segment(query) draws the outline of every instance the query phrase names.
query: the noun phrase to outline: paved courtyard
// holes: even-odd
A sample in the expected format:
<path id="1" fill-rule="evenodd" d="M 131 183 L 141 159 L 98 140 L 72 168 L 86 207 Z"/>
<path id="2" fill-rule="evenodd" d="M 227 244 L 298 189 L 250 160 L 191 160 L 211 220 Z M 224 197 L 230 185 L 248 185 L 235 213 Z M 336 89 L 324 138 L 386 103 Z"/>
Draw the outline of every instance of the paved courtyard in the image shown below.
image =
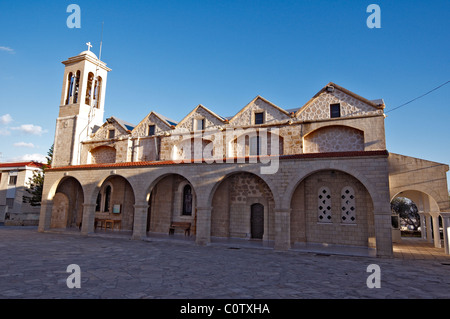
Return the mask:
<path id="1" fill-rule="evenodd" d="M 28 299 L 51 298 L 110 298 L 137 299 L 141 298 L 182 299 L 211 299 L 281 298 L 285 299 L 322 298 L 450 298 L 450 257 L 410 259 L 398 255 L 394 258 L 376 258 L 368 256 L 349 256 L 296 250 L 284 252 L 267 249 L 221 243 L 214 243 L 206 247 L 197 246 L 192 240 L 185 241 L 154 238 L 143 241 L 131 240 L 124 236 L 110 236 L 106 234 L 97 234 L 85 237 L 75 233 L 38 233 L 36 227 L 1 227 L 0 228 L 0 298 Z M 72 274 L 67 272 L 67 266 L 76 263 L 80 268 L 80 288 L 69 289 L 65 281 Z M 366 281 L 372 273 L 366 270 L 371 263 L 380 266 L 380 288 L 368 288 Z"/>

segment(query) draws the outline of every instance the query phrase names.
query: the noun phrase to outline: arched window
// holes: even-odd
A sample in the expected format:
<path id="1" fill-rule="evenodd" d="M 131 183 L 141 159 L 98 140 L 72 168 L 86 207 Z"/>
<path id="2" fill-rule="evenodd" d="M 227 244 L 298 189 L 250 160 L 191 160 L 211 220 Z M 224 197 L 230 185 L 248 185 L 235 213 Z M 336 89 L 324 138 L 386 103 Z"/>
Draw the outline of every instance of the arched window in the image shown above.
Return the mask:
<path id="1" fill-rule="evenodd" d="M 101 192 L 99 192 L 97 198 L 96 203 L 96 207 L 95 211 L 98 212 L 102 211 L 101 210 L 101 198 L 102 200 Z"/>
<path id="2" fill-rule="evenodd" d="M 192 189 L 190 185 L 185 185 L 183 189 L 183 202 L 182 215 L 192 215 Z"/>
<path id="3" fill-rule="evenodd" d="M 86 91 L 85 104 L 90 105 L 91 98 L 92 94 L 92 89 L 94 77 L 94 75 L 91 71 L 90 73 L 89 71 L 87 84 L 86 89 Z"/>
<path id="4" fill-rule="evenodd" d="M 70 103 L 70 99 L 72 95 L 73 91 L 74 79 L 73 73 L 71 71 L 68 75 L 67 82 L 67 90 L 66 99 L 65 103 L 66 105 Z"/>
<path id="5" fill-rule="evenodd" d="M 93 106 L 97 108 L 101 107 L 100 106 L 100 96 L 101 92 L 102 78 L 99 76 L 95 82 L 94 92 L 93 99 Z"/>
<path id="6" fill-rule="evenodd" d="M 351 224 L 355 224 L 356 222 L 356 214 L 355 197 L 355 193 L 352 187 L 348 186 L 345 187 L 341 189 L 341 219 L 342 223 Z"/>
<path id="7" fill-rule="evenodd" d="M 111 191 L 111 187 L 112 186 L 108 185 L 105 190 L 105 197 L 104 212 L 109 212 L 110 210 L 110 205 Z"/>
<path id="8" fill-rule="evenodd" d="M 74 97 L 73 99 L 73 103 L 77 103 L 78 101 L 79 90 L 80 76 L 80 71 L 77 71 L 76 76 L 74 80 L 75 80 L 75 85 L 73 93 Z"/>
<path id="9" fill-rule="evenodd" d="M 331 210 L 331 193 L 328 187 L 321 187 L 318 191 L 318 221 L 321 222 L 330 223 L 332 222 L 331 217 L 332 219 Z"/>

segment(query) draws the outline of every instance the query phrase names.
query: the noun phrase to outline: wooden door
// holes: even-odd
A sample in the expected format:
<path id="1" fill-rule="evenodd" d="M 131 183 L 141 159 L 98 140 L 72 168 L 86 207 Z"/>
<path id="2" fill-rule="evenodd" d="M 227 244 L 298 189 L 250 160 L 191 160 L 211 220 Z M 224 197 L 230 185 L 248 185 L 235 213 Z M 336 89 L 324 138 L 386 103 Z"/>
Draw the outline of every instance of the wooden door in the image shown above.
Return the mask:
<path id="1" fill-rule="evenodd" d="M 264 229 L 264 206 L 261 204 L 258 203 L 251 205 L 251 238 L 259 239 L 263 239 Z"/>

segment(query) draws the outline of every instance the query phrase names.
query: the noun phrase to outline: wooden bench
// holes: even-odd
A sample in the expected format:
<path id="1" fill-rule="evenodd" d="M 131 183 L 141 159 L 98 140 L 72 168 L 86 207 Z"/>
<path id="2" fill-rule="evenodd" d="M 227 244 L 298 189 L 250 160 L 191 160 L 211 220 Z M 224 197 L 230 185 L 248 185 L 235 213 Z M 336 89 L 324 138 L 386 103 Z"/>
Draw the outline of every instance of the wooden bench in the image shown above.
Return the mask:
<path id="1" fill-rule="evenodd" d="M 173 235 L 176 228 L 183 229 L 184 229 L 185 235 L 186 237 L 186 233 L 189 237 L 190 235 L 191 222 L 172 222 L 169 229 L 169 235 Z"/>
<path id="2" fill-rule="evenodd" d="M 95 218 L 94 227 L 94 229 L 97 229 L 98 227 L 101 229 L 108 229 L 106 228 L 115 229 L 115 228 L 120 229 L 121 227 L 121 220 L 117 220 L 100 218 Z M 118 227 L 115 227 L 115 225 L 118 225 Z M 81 229 L 81 224 L 80 227 Z M 109 228 L 108 226 L 109 224 Z"/>

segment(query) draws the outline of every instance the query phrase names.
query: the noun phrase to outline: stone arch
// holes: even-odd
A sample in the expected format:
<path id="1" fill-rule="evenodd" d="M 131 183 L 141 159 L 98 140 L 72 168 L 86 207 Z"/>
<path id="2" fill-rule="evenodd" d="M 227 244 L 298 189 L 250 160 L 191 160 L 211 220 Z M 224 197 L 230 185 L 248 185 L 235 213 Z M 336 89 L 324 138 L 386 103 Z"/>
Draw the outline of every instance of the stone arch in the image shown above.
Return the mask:
<path id="1" fill-rule="evenodd" d="M 292 243 L 301 243 L 308 242 L 371 247 L 375 247 L 375 228 L 374 205 L 369 192 L 362 182 L 350 174 L 339 170 L 329 169 L 325 169 L 312 172 L 303 178 L 297 185 L 290 200 L 291 214 L 290 230 Z M 356 207 L 356 211 L 352 211 L 352 223 L 347 222 L 348 214 L 343 213 L 344 207 L 342 203 L 342 189 L 353 189 L 352 208 Z M 327 190 L 327 199 L 321 198 L 323 189 Z M 324 208 L 328 219 L 322 220 Z M 329 206 L 325 208 L 320 206 L 322 202 Z"/>
<path id="2" fill-rule="evenodd" d="M 258 172 L 243 168 L 237 167 L 230 172 L 218 178 L 216 183 L 212 187 L 209 192 L 206 203 L 207 208 L 212 206 L 212 200 L 216 190 L 225 179 L 235 174 L 242 173 L 247 173 L 252 174 L 256 176 L 262 180 L 269 188 L 271 193 L 276 201 L 276 204 L 279 204 L 278 199 L 278 189 L 275 184 L 270 178 L 265 178 L 270 175 L 259 174 L 259 167 L 257 171 Z"/>
<path id="3" fill-rule="evenodd" d="M 381 212 L 385 210 L 388 205 L 389 196 L 387 193 L 385 199 L 383 194 L 378 194 L 375 187 L 366 177 L 366 176 L 349 166 L 342 163 L 339 163 L 338 167 L 325 162 L 317 162 L 304 169 L 300 171 L 292 177 L 288 183 L 283 196 L 282 197 L 282 203 L 290 203 L 293 193 L 299 184 L 307 177 L 319 171 L 326 170 L 331 170 L 338 171 L 349 174 L 363 184 L 368 191 L 372 201 L 374 205 L 374 210 Z M 386 205 L 382 206 L 378 206 L 386 199 Z"/>
<path id="4" fill-rule="evenodd" d="M 269 185 L 259 175 L 246 171 L 235 171 L 226 175 L 214 185 L 210 195 L 211 215 L 211 235 L 216 237 L 251 238 L 251 207 L 255 204 L 261 204 L 264 208 L 264 233 L 262 237 L 263 240 L 274 240 L 275 236 L 275 197 Z"/>
<path id="5" fill-rule="evenodd" d="M 349 126 L 337 125 L 332 125 L 330 126 L 323 126 L 310 132 L 303 137 L 304 152 L 307 153 L 340 152 L 345 151 L 364 151 L 365 146 L 364 143 L 364 131 Z"/>
<path id="6" fill-rule="evenodd" d="M 189 184 L 193 186 L 195 192 L 195 186 L 191 177 L 181 173 L 173 171 L 169 171 L 171 172 L 166 172 L 158 176 L 152 180 L 150 184 L 149 184 L 145 193 L 146 194 L 145 201 L 148 201 L 151 193 L 155 186 L 163 179 L 168 176 L 173 175 L 177 175 L 186 180 Z"/>
<path id="7" fill-rule="evenodd" d="M 84 192 L 82 185 L 75 177 L 69 176 L 65 176 L 56 183 L 54 184 L 49 193 L 48 199 L 52 201 L 53 203 L 51 215 L 50 228 L 73 228 L 80 229 L 83 216 Z"/>
<path id="8" fill-rule="evenodd" d="M 114 220 L 120 222 L 120 230 L 133 230 L 134 218 L 134 206 L 136 201 L 134 188 L 128 179 L 120 175 L 113 174 L 104 178 L 95 186 L 90 198 L 92 203 L 96 203 L 99 192 L 104 196 L 106 188 L 110 187 L 111 192 L 110 196 L 108 209 L 105 209 L 105 204 L 103 203 L 100 210 L 95 212 L 95 218 L 99 220 Z M 106 200 L 102 197 L 102 201 Z"/>
<path id="9" fill-rule="evenodd" d="M 187 222 L 191 223 L 191 234 L 195 234 L 196 230 L 197 197 L 195 185 L 183 175 L 173 172 L 163 174 L 152 181 L 148 188 L 146 198 L 148 203 L 147 220 L 147 224 L 146 228 L 147 232 L 164 233 L 168 233 L 171 222 Z M 192 192 L 191 205 L 192 209 L 191 214 L 183 214 L 184 190 L 186 186 L 190 186 Z M 176 229 L 175 232 L 181 232 L 181 229 Z"/>
<path id="10" fill-rule="evenodd" d="M 447 213 L 442 213 L 440 209 L 439 203 L 436 199 L 437 194 L 432 189 L 425 191 L 420 188 L 413 185 L 402 187 L 402 190 L 395 193 L 391 198 L 391 202 L 397 197 L 404 197 L 409 199 L 416 205 L 420 218 L 420 230 L 422 239 L 426 239 L 430 243 L 434 243 L 434 247 L 439 248 L 441 247 L 441 241 L 440 224 L 444 226 L 444 217 Z M 448 254 L 448 248 L 450 240 L 446 231 L 443 232 L 444 245 L 447 247 L 446 251 Z M 399 228 L 397 238 L 397 239 L 401 238 L 400 226 Z"/>
<path id="11" fill-rule="evenodd" d="M 396 193 L 391 195 L 390 201 L 397 197 L 405 197 L 411 199 L 416 205 L 419 211 L 428 212 L 439 212 L 440 210 L 438 202 L 436 199 L 438 194 L 432 189 L 428 190 L 424 190 L 419 187 L 415 187 L 414 185 L 409 185 L 399 189 L 396 189 Z"/>

